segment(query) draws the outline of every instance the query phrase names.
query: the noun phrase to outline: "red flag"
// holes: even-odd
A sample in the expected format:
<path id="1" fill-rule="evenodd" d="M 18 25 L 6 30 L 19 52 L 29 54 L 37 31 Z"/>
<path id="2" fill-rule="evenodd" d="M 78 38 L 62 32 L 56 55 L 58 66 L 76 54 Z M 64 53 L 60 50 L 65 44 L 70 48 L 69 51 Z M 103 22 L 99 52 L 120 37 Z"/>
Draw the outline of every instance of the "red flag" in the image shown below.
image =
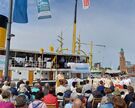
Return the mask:
<path id="1" fill-rule="evenodd" d="M 90 5 L 90 0 L 82 0 L 83 8 L 84 9 L 88 9 Z"/>

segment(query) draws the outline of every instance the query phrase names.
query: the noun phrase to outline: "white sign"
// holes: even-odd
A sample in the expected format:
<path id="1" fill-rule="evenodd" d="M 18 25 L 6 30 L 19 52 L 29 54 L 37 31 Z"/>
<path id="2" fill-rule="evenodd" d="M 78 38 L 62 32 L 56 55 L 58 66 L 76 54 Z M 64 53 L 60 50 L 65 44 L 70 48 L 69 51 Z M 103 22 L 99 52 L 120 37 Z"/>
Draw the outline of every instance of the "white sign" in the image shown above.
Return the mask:
<path id="1" fill-rule="evenodd" d="M 5 66 L 5 56 L 4 55 L 0 55 L 0 69 L 3 70 Z"/>
<path id="2" fill-rule="evenodd" d="M 73 73 L 90 73 L 90 69 L 89 64 L 85 63 L 68 63 L 67 65 L 71 67 L 72 74 Z"/>

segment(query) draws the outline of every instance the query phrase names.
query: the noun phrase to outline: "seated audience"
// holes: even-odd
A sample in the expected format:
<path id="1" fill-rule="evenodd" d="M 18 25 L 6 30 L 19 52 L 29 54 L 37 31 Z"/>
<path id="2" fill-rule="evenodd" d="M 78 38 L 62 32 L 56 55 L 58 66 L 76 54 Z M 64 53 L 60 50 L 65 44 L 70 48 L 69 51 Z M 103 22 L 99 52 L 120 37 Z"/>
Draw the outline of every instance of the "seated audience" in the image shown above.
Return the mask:
<path id="1" fill-rule="evenodd" d="M 0 108 L 15 108 L 14 104 L 12 102 L 11 104 L 10 97 L 11 95 L 9 91 L 8 90 L 4 90 L 2 93 L 2 98 L 3 98 L 0 102 Z"/>

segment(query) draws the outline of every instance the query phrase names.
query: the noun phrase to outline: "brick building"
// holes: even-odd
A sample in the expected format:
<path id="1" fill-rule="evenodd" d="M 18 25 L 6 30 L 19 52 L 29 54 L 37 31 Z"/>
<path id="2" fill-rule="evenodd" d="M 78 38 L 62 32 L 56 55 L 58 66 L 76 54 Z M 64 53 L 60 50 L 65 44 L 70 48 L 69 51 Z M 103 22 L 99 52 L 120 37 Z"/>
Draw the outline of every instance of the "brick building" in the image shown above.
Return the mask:
<path id="1" fill-rule="evenodd" d="M 120 71 L 124 73 L 135 73 L 135 64 L 133 65 L 127 65 L 129 64 L 129 60 L 128 63 L 125 58 L 124 51 L 125 50 L 121 49 L 120 54 Z"/>

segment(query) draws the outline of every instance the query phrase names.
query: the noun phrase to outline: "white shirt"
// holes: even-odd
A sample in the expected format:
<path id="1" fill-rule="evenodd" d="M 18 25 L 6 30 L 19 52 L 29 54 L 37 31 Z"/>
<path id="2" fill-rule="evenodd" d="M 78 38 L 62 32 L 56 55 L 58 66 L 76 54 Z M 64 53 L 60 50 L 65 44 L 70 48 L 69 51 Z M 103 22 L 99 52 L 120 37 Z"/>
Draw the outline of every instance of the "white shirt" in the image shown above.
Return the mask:
<path id="1" fill-rule="evenodd" d="M 124 81 L 123 81 L 126 86 L 127 84 L 127 86 L 131 84 L 131 79 L 129 77 L 128 79 L 124 79 Z"/>
<path id="2" fill-rule="evenodd" d="M 83 95 L 87 90 L 91 90 L 91 85 L 89 84 L 87 84 L 83 86 L 82 91 Z"/>
<path id="3" fill-rule="evenodd" d="M 3 85 L 2 88 L 2 90 L 9 90 L 11 88 L 9 86 L 5 85 Z"/>
<path id="4" fill-rule="evenodd" d="M 60 92 L 63 93 L 66 91 L 66 87 L 65 87 L 62 85 L 60 85 L 60 86 L 56 88 L 56 94 Z"/>

